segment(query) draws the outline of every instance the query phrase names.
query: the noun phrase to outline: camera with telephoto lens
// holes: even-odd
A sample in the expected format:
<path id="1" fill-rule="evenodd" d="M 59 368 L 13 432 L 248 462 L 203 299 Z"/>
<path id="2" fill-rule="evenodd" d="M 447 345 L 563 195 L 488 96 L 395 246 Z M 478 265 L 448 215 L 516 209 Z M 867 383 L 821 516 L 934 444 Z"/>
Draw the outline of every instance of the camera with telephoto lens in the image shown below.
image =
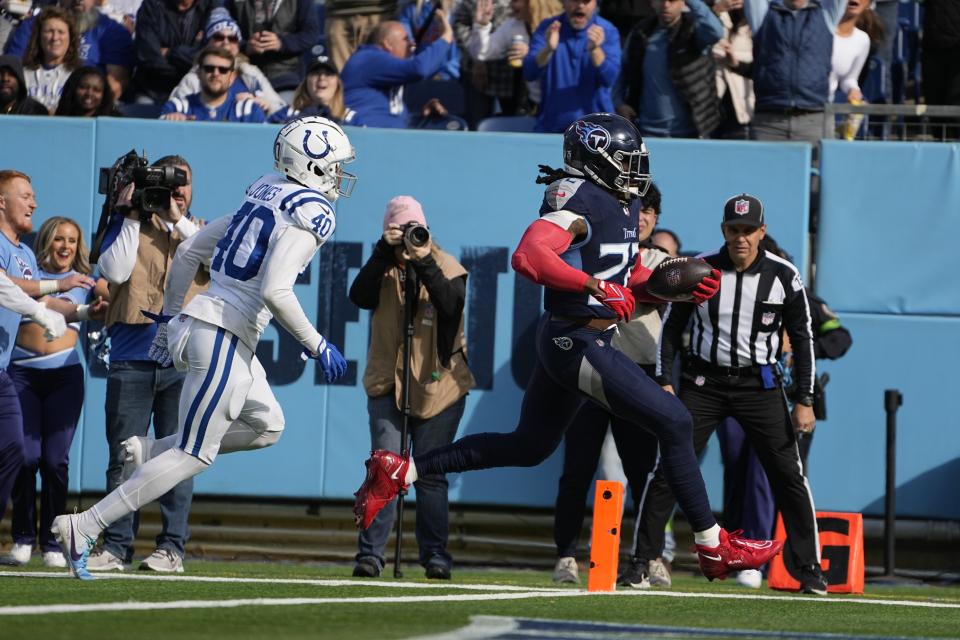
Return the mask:
<path id="1" fill-rule="evenodd" d="M 420 247 L 426 245 L 430 238 L 429 228 L 416 222 L 409 222 L 401 227 L 403 231 L 405 241 L 415 247 Z"/>

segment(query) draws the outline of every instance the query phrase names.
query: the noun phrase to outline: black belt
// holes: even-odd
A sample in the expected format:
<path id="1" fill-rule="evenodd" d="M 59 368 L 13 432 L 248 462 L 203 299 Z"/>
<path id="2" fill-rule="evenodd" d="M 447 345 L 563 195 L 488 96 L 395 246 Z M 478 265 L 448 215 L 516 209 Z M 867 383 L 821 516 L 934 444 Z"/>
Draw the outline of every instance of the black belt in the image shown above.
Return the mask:
<path id="1" fill-rule="evenodd" d="M 699 358 L 686 364 L 693 372 L 730 377 L 735 377 L 760 376 L 760 365 L 752 365 L 739 367 L 721 366 L 706 362 Z"/>
<path id="2" fill-rule="evenodd" d="M 757 112 L 786 116 L 794 116 L 812 114 L 822 114 L 824 109 L 807 109 L 795 107 L 773 107 L 767 108 L 757 109 Z"/>

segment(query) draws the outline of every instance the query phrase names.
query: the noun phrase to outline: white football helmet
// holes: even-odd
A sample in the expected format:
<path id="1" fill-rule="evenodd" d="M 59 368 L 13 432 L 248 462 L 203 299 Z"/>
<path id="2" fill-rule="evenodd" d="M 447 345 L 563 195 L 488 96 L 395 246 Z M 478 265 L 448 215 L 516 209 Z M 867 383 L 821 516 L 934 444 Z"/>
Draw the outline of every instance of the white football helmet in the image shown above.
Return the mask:
<path id="1" fill-rule="evenodd" d="M 284 126 L 277 136 L 274 147 L 275 169 L 289 179 L 321 192 L 332 202 L 339 196 L 350 197 L 357 177 L 343 171 L 342 165 L 353 161 L 357 155 L 348 138 L 340 126 L 328 119 L 316 116 L 309 116 L 292 121 Z"/>

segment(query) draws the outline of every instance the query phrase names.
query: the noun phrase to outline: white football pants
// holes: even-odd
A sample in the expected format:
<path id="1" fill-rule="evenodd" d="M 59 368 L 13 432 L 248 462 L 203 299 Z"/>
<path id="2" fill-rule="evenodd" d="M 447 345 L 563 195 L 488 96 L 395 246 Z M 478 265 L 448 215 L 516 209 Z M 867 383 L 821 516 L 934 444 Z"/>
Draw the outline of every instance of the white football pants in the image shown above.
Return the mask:
<path id="1" fill-rule="evenodd" d="M 267 447 L 278 441 L 284 427 L 283 413 L 267 382 L 265 371 L 252 351 L 231 332 L 201 320 L 179 315 L 168 326 L 168 345 L 175 367 L 187 373 L 180 397 L 178 433 L 156 441 L 147 453 L 149 459 L 127 480 L 90 510 L 99 525 L 104 527 L 160 497 L 180 482 L 199 473 L 212 463 L 217 454 Z"/>

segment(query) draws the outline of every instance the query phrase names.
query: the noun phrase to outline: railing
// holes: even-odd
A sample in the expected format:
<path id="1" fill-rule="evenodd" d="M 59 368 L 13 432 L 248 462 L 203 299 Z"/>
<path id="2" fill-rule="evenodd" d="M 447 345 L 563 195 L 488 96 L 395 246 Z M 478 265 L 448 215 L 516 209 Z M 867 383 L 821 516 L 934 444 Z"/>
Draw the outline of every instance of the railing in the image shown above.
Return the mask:
<path id="1" fill-rule="evenodd" d="M 930 141 L 948 141 L 960 139 L 960 106 L 929 105 L 843 104 L 826 104 L 824 110 L 823 137 L 829 139 L 839 138 L 869 140 Z"/>

